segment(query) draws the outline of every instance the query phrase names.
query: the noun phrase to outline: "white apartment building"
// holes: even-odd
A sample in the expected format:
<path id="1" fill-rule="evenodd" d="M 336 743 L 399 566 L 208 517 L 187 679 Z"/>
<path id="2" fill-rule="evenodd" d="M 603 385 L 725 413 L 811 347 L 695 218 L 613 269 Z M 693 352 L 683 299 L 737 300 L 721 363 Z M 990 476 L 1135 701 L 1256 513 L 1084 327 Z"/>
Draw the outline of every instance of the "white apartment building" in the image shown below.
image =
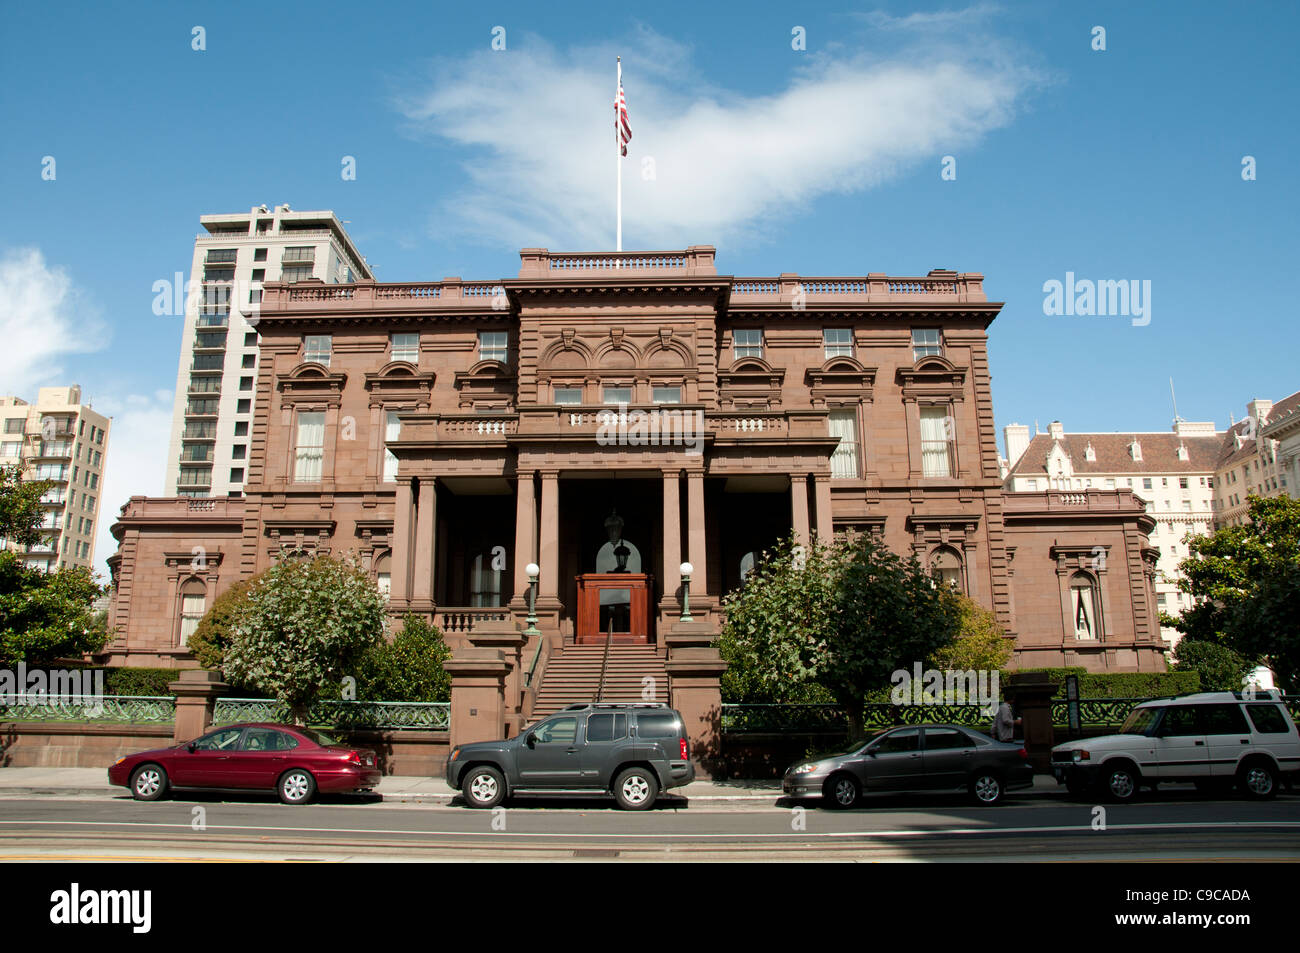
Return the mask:
<path id="1" fill-rule="evenodd" d="M 0 466 L 26 465 L 26 480 L 48 480 L 52 484 L 41 498 L 41 542 L 25 548 L 0 537 L 0 548 L 24 552 L 26 566 L 48 570 L 66 567 L 93 567 L 97 523 L 99 518 L 111 419 L 93 411 L 90 404 L 82 404 L 80 386 L 39 388 L 36 405 L 14 396 L 0 397 Z"/>
<path id="2" fill-rule="evenodd" d="M 1216 465 L 1225 436 L 1210 422 L 1189 422 L 1178 419 L 1170 433 L 1066 433 L 1060 421 L 1051 422 L 1047 433 L 1030 435 L 1028 426 L 1013 424 L 1003 428 L 1007 453 L 1004 485 L 1010 492 L 1030 492 L 1054 489 L 1069 491 L 1128 489 L 1145 501 L 1147 511 L 1157 523 L 1150 542 L 1160 550 L 1156 584 L 1157 608 L 1175 617 L 1191 606 L 1191 597 L 1178 591 L 1178 563 L 1189 555 L 1186 537 L 1213 532 Z M 1171 650 L 1181 636 L 1173 627 L 1161 627 Z"/>
<path id="3" fill-rule="evenodd" d="M 1294 422 L 1286 424 L 1300 409 L 1300 391 L 1275 402 L 1259 398 L 1248 402 L 1246 418 L 1231 425 L 1222 442 L 1216 468 L 1215 527 L 1239 525 L 1248 518 L 1248 496 L 1272 497 L 1295 492 L 1295 472 L 1296 440 L 1293 433 L 1287 445 L 1292 449 L 1283 454 L 1280 440 L 1294 429 Z"/>
<path id="4" fill-rule="evenodd" d="M 1294 499 L 1300 494 L 1300 400 L 1296 400 L 1300 395 L 1292 395 L 1275 407 L 1262 431 L 1265 438 L 1276 441 L 1275 458 L 1277 468 L 1276 479 L 1280 489 Z"/>
<path id="5" fill-rule="evenodd" d="M 263 205 L 244 213 L 200 216 L 203 231 L 196 239 L 189 287 L 193 290 L 185 296 L 185 324 L 179 363 L 165 487 L 178 496 L 241 496 L 248 460 L 258 358 L 256 319 L 264 281 L 343 283 L 374 279 L 367 265 L 333 211 L 293 212 L 287 204 L 269 209 Z"/>

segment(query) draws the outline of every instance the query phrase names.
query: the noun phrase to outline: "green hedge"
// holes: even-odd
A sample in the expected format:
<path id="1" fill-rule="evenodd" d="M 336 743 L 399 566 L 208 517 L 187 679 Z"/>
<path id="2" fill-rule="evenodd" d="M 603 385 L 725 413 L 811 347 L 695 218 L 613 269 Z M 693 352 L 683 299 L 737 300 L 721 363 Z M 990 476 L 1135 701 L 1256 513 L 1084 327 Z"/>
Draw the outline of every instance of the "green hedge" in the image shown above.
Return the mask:
<path id="1" fill-rule="evenodd" d="M 1078 675 L 1080 696 L 1084 698 L 1150 698 L 1199 692 L 1201 686 L 1199 673 L 1193 671 L 1171 672 L 1109 673 L 1088 672 L 1084 667 L 1052 668 L 1022 669 L 1015 672 L 1003 671 L 1000 676 L 1003 685 L 1011 675 L 1027 672 L 1046 672 L 1053 681 L 1061 682 L 1057 697 L 1064 697 L 1065 691 L 1064 679 L 1068 675 Z"/>

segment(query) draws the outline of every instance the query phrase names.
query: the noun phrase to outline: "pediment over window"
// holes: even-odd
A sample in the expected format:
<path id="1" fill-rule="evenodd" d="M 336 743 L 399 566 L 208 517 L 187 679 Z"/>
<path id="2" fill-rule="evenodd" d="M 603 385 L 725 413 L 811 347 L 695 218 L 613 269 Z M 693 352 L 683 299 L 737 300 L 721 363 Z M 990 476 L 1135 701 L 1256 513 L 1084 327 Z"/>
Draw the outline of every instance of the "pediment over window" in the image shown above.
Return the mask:
<path id="1" fill-rule="evenodd" d="M 299 402 L 320 402 L 333 407 L 339 406 L 347 377 L 346 373 L 331 371 L 320 363 L 309 362 L 297 365 L 289 371 L 276 377 L 276 385 L 281 395 L 281 408 L 286 409 Z"/>
<path id="2" fill-rule="evenodd" d="M 470 410 L 480 405 L 512 413 L 514 408 L 517 385 L 517 378 L 508 366 L 496 360 L 485 360 L 474 364 L 467 372 L 456 372 L 453 383 L 459 394 L 459 409 Z"/>
<path id="3" fill-rule="evenodd" d="M 336 521 L 328 519 L 302 519 L 263 520 L 263 532 L 272 542 L 271 553 L 288 551 L 322 555 L 330 553 L 329 542 L 335 531 Z"/>
<path id="4" fill-rule="evenodd" d="M 395 361 L 387 364 L 378 371 L 365 374 L 365 387 L 370 393 L 370 406 L 374 407 L 395 403 L 414 403 L 417 409 L 426 410 L 430 408 L 430 393 L 437 376 L 432 372 L 419 372 L 413 363 L 401 361 Z"/>
<path id="5" fill-rule="evenodd" d="M 896 380 L 901 385 L 904 397 L 940 397 L 950 399 L 959 399 L 963 396 L 968 368 L 955 366 L 944 357 L 932 355 L 921 358 L 912 367 L 900 367 L 896 373 Z"/>
<path id="6" fill-rule="evenodd" d="M 810 390 L 814 407 L 824 406 L 828 399 L 858 399 L 870 401 L 876 372 L 876 367 L 865 367 L 855 359 L 847 356 L 839 356 L 828 359 L 820 368 L 809 368 L 804 375 Z"/>
<path id="7" fill-rule="evenodd" d="M 738 360 L 727 370 L 718 370 L 719 401 L 722 408 L 743 407 L 747 408 L 762 407 L 773 409 L 780 407 L 785 372 L 784 368 L 774 368 L 763 359 L 755 357 L 745 357 Z"/>

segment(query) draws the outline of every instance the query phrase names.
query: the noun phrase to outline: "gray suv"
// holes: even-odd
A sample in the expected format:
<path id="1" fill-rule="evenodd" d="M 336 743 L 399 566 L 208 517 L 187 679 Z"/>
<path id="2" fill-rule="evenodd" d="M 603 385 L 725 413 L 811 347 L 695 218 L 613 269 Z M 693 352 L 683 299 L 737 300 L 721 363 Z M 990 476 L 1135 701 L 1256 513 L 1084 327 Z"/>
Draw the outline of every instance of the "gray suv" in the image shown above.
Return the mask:
<path id="1" fill-rule="evenodd" d="M 571 705 L 508 740 L 460 745 L 453 749 L 446 764 L 446 783 L 462 792 L 467 806 L 488 809 L 517 794 L 612 794 L 621 809 L 644 810 L 652 806 L 660 791 L 694 781 L 695 769 L 689 758 L 689 747 L 681 714 L 663 704 L 592 703 Z"/>

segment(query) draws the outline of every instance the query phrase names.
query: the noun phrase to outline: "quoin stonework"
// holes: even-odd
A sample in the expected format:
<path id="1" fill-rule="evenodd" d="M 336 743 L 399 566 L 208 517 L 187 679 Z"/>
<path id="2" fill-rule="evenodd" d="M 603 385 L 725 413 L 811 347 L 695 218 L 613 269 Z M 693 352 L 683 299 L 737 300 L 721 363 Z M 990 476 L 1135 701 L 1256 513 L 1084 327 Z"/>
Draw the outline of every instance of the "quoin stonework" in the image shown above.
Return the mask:
<path id="1" fill-rule="evenodd" d="M 460 656 L 503 666 L 507 725 L 592 696 L 582 686 L 582 660 L 611 632 L 630 672 L 651 676 L 657 696 L 702 723 L 717 698 L 719 605 L 764 548 L 792 530 L 802 538 L 853 530 L 917 556 L 994 613 L 1015 640 L 1016 665 L 1075 665 L 1124 671 L 1164 669 L 1164 650 L 1155 613 L 1153 519 L 1130 488 L 1052 488 L 1010 493 L 1000 473 L 990 386 L 988 330 L 1002 306 L 985 295 L 982 275 L 934 269 L 924 276 L 740 277 L 718 274 L 711 245 L 678 251 L 572 254 L 525 248 L 513 279 L 403 283 L 265 282 L 259 317 L 255 388 L 243 498 L 132 498 L 117 520 L 111 662 L 144 665 L 192 664 L 182 642 L 190 623 L 227 585 L 269 567 L 283 550 L 359 555 L 399 613 L 433 617 Z M 704 423 L 701 440 L 598 440 L 624 423 L 609 416 L 668 411 Z M 530 562 L 538 565 L 536 604 L 541 636 L 524 637 Z M 690 562 L 690 623 L 680 623 L 683 562 Z"/>

